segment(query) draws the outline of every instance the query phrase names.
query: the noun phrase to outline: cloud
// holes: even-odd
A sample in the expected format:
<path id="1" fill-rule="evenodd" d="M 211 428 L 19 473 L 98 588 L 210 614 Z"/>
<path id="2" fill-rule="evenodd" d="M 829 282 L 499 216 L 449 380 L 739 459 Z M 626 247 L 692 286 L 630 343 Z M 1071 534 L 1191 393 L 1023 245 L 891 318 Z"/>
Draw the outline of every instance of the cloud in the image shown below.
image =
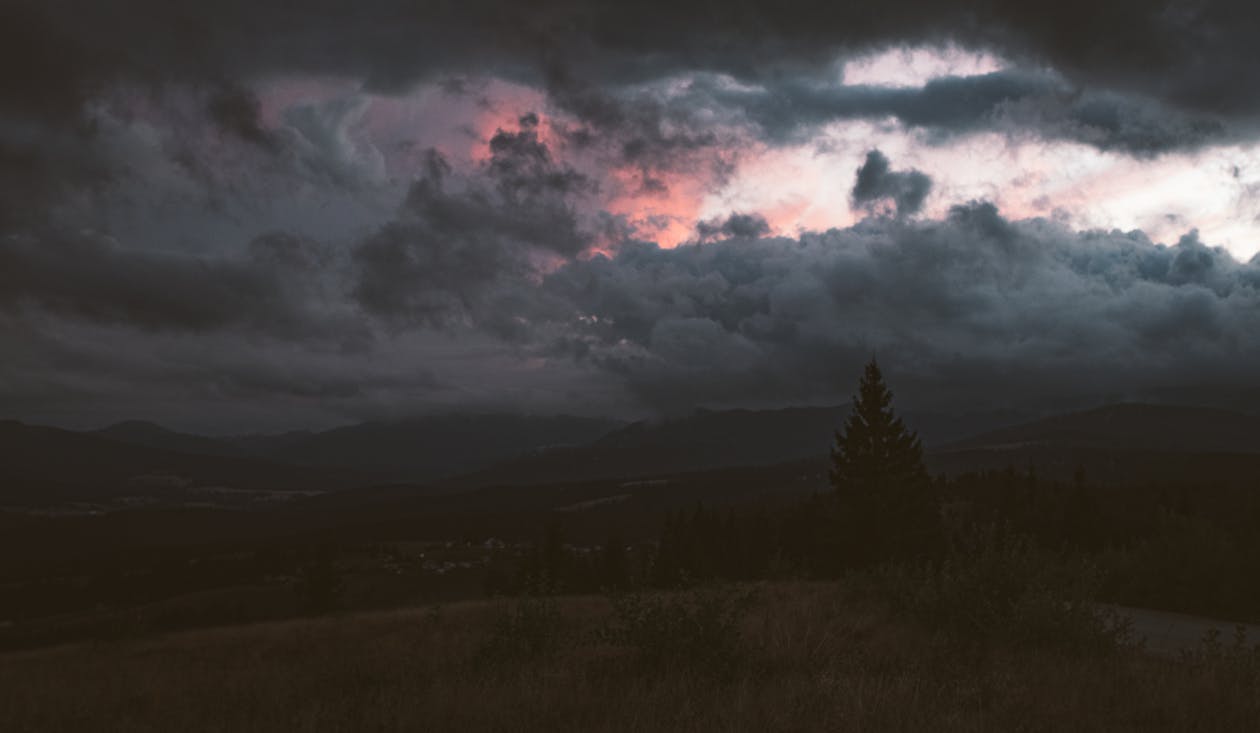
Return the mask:
<path id="1" fill-rule="evenodd" d="M 1255 4 L 1108 2 L 1040 5 L 902 0 L 866 5 L 737 4 L 716 14 L 709 4 L 474 0 L 437 7 L 394 0 L 364 0 L 353 14 L 266 0 L 85 2 L 45 0 L 0 8 L 0 324 L 2 404 L 137 402 L 148 392 L 168 399 L 195 392 L 204 407 L 222 396 L 299 412 L 322 399 L 353 415 L 392 404 L 491 404 L 527 381 L 555 403 L 618 404 L 628 390 L 642 407 L 834 400 L 847 396 L 852 368 L 876 351 L 907 395 L 959 405 L 1051 402 L 1086 391 L 1131 395 L 1175 384 L 1245 390 L 1257 366 L 1260 258 L 1241 264 L 1192 233 L 1166 247 L 1133 232 L 1074 231 L 1057 222 L 1007 219 L 989 204 L 964 204 L 939 220 L 921 217 L 931 180 L 872 151 L 856 176 L 853 205 L 896 210 L 846 228 L 778 238 L 751 205 L 707 191 L 747 155 L 807 142 L 833 123 L 855 120 L 907 129 L 915 141 L 942 146 L 977 132 L 999 131 L 1013 140 L 1068 141 L 1141 159 L 1254 137 L 1260 126 Z M 1004 67 L 991 73 L 933 78 L 912 88 L 841 83 L 842 60 L 895 46 L 952 47 L 991 53 Z M 405 107 L 429 92 L 415 85 L 451 80 L 441 98 L 445 110 L 460 93 L 471 110 L 484 94 L 470 135 L 452 143 L 455 120 Z M 695 241 L 671 251 L 639 240 L 652 217 Z M 659 208 L 616 207 L 617 199 L 662 201 Z"/>
<path id="2" fill-rule="evenodd" d="M 892 200 L 898 216 L 912 215 L 920 211 L 931 188 L 931 178 L 919 171 L 893 172 L 888 158 L 876 148 L 868 152 L 862 166 L 858 169 L 851 197 L 855 205 L 861 208 L 872 209 L 882 200 Z"/>
<path id="3" fill-rule="evenodd" d="M 548 147 L 540 139 L 538 133 L 539 117 L 534 113 L 528 113 L 518 119 L 519 130 L 515 133 L 498 129 L 489 141 L 490 158 L 487 173 L 506 200 L 514 204 L 527 203 L 555 203 L 571 194 L 590 192 L 596 185 L 584 175 L 554 160 Z"/>
<path id="4" fill-rule="evenodd" d="M 734 238 L 756 238 L 765 236 L 770 233 L 770 228 L 764 217 L 758 214 L 750 214 L 734 213 L 724 220 L 699 221 L 696 228 L 699 238 L 703 241 L 721 238 L 729 239 Z"/>
<path id="5" fill-rule="evenodd" d="M 261 112 L 261 102 L 253 91 L 241 86 L 226 86 L 215 91 L 207 101 L 206 110 L 211 120 L 224 132 L 268 150 L 275 149 L 276 142 L 271 132 L 266 130 L 260 118 Z"/>
<path id="6" fill-rule="evenodd" d="M 876 7 L 776 5 L 716 13 L 701 3 L 586 3 L 577 14 L 566 0 L 521 5 L 497 0 L 419 7 L 395 0 L 365 0 L 353 14 L 321 10 L 295 14 L 283 2 L 231 0 L 215 4 L 129 0 L 103 5 L 71 0 L 9 4 L 0 24 L 0 181 L 7 205 L 0 215 L 12 221 L 71 190 L 83 190 L 126 173 L 115 160 L 102 167 L 90 109 L 119 91 L 156 95 L 191 89 L 202 95 L 204 117 L 245 145 L 286 144 L 312 159 L 310 175 L 328 175 L 339 181 L 380 180 L 380 158 L 345 135 L 356 109 L 352 100 L 290 114 L 281 131 L 267 129 L 252 90 L 268 79 L 344 79 L 362 94 L 398 94 L 425 82 L 494 77 L 545 91 L 550 105 L 564 116 L 568 143 L 596 147 L 617 164 L 641 169 L 645 185 L 661 187 L 661 170 L 711 170 L 716 180 L 746 143 L 739 125 L 748 124 L 766 143 L 781 144 L 833 120 L 895 118 L 909 128 L 945 136 L 987 129 L 1066 140 L 1141 156 L 1252 137 L 1260 126 L 1260 102 L 1246 92 L 1260 77 L 1251 49 L 1257 11 L 1248 3 L 1216 2 L 1189 5 L 1110 0 L 1090 6 L 998 7 L 990 3 L 895 0 Z M 897 45 L 992 51 L 1011 66 L 993 74 L 936 79 L 919 88 L 901 89 L 835 83 L 838 62 Z M 5 130 L 40 129 L 33 144 Z"/>
<path id="7" fill-rule="evenodd" d="M 894 118 L 908 128 L 924 130 L 939 138 L 994 129 L 1016 136 L 1079 142 L 1104 150 L 1114 150 L 1143 157 L 1174 150 L 1191 149 L 1229 138 L 1227 126 L 1215 115 L 1178 110 L 1141 96 L 1079 89 L 1055 73 L 1006 70 L 973 76 L 936 78 L 919 87 L 846 85 L 793 76 L 763 84 L 732 86 L 713 78 L 700 77 L 677 103 L 733 110 L 747 117 L 765 138 L 783 143 L 807 137 L 822 125 L 841 120 Z"/>
<path id="8" fill-rule="evenodd" d="M 257 237 L 243 255 L 207 257 L 127 248 L 110 237 L 94 233 L 45 230 L 36 235 L 10 235 L 0 238 L 0 308 L 19 313 L 33 310 L 85 321 L 159 331 L 209 332 L 228 329 L 263 333 L 289 339 L 307 339 L 331 332 L 338 321 L 331 321 L 315 307 L 320 289 L 318 269 L 327 256 L 316 245 L 279 232 Z"/>
<path id="9" fill-rule="evenodd" d="M 565 0 L 532 3 L 528 9 L 504 0 L 480 0 L 437 8 L 390 0 L 365 0 L 354 13 L 315 11 L 294 15 L 285 2 L 226 0 L 211 7 L 202 3 L 123 0 L 105 7 L 71 0 L 38 3 L 21 3 L 6 9 L 4 92 L 14 105 L 51 114 L 75 109 L 75 101 L 114 80 L 197 82 L 285 74 L 338 74 L 363 79 L 370 90 L 398 90 L 421 80 L 487 72 L 532 81 L 558 76 L 605 87 L 663 78 L 682 71 L 712 71 L 745 80 L 827 75 L 838 55 L 900 45 L 932 45 L 951 41 L 964 48 L 985 48 L 1027 66 L 1057 68 L 1078 86 L 1099 87 L 1161 99 L 1178 108 L 1231 115 L 1256 112 L 1260 104 L 1238 91 L 1258 72 L 1250 50 L 1258 13 L 1252 4 L 1228 0 L 1190 4 L 1110 0 L 1089 5 L 995 5 L 991 3 L 891 0 L 876 7 L 784 3 L 718 12 L 699 2 L 584 2 L 579 13 Z"/>
<path id="10" fill-rule="evenodd" d="M 296 105 L 286 110 L 283 117 L 285 125 L 276 131 L 289 155 L 309 178 L 322 179 L 340 187 L 353 188 L 382 181 L 385 176 L 385 164 L 383 154 L 369 143 L 357 139 L 352 133 L 353 128 L 360 122 L 368 107 L 370 101 L 362 95 L 348 95 L 325 101 Z"/>
<path id="11" fill-rule="evenodd" d="M 554 161 L 546 145 L 539 140 L 536 115 L 521 117 L 518 132 L 497 131 L 489 143 L 491 155 L 481 171 L 461 185 L 448 180 L 451 169 L 444 157 L 430 150 L 426 172 L 411 187 L 397 217 L 355 248 L 353 256 L 358 271 L 353 295 L 365 309 L 388 320 L 441 325 L 480 314 L 481 323 L 497 322 L 506 329 L 512 321 L 510 314 L 495 311 L 493 293 L 500 285 L 531 279 L 548 259 L 573 257 L 593 245 L 595 235 L 584 227 L 571 201 L 592 191 L 594 184 L 582 174 Z"/>
<path id="12" fill-rule="evenodd" d="M 0 248 L 0 335 L 13 359 L 0 373 L 28 397 L 5 396 L 6 404 L 74 405 L 94 394 L 108 405 L 149 392 L 191 402 L 249 398 L 251 410 L 292 414 L 372 414 L 388 405 L 495 404 L 521 383 L 547 383 L 544 409 L 564 409 L 565 399 L 600 409 L 686 410 L 697 405 L 720 406 L 829 403 L 845 398 L 856 369 L 874 353 L 886 364 L 902 399 L 918 409 L 964 410 L 1056 406 L 1108 399 L 1141 398 L 1175 386 L 1206 401 L 1227 399 L 1244 408 L 1259 397 L 1250 386 L 1260 361 L 1260 262 L 1241 263 L 1191 232 L 1171 247 L 1152 242 L 1139 232 L 1075 231 L 1051 220 L 1008 221 L 989 203 L 955 206 L 944 219 L 868 218 L 853 226 L 791 238 L 767 236 L 761 218 L 744 213 L 706 224 L 704 241 L 669 249 L 625 239 L 609 254 L 586 252 L 565 238 L 587 243 L 572 208 L 524 207 L 511 191 L 526 163 L 546 160 L 527 135 L 498 151 L 521 165 L 495 165 L 493 155 L 471 179 L 461 178 L 435 153 L 394 220 L 359 242 L 348 258 L 303 238 L 277 233 L 258 238 L 236 255 L 211 258 L 134 250 L 93 234 L 4 239 Z M 535 171 L 553 181 L 554 164 Z M 119 358 L 118 345 L 138 358 Z"/>
<path id="13" fill-rule="evenodd" d="M 121 97 L 136 103 L 123 113 L 170 133 L 162 150 L 205 181 L 207 206 L 221 206 L 230 175 L 218 170 L 239 163 L 239 152 L 208 145 L 194 123 L 209 123 L 233 143 L 284 154 L 250 164 L 277 172 L 275 187 L 288 192 L 309 185 L 354 188 L 389 185 L 388 154 L 355 135 L 368 96 L 402 94 L 425 82 L 494 78 L 544 92 L 567 149 L 599 152 L 605 164 L 637 171 L 642 194 L 671 195 L 668 171 L 684 171 L 720 183 L 751 144 L 796 142 L 832 120 L 895 120 L 938 141 L 983 129 L 1075 142 L 1143 157 L 1253 137 L 1260 124 L 1260 104 L 1243 91 L 1260 77 L 1251 49 L 1256 13 L 1250 5 L 1226 1 L 1184 6 L 1113 0 L 1083 10 L 1057 5 L 1035 8 L 896 0 L 877 7 L 776 5 L 716 14 L 700 3 L 586 3 L 577 14 L 566 0 L 521 5 L 497 0 L 418 7 L 396 0 L 366 0 L 353 14 L 321 10 L 295 14 L 283 2 L 231 0 L 215 4 L 129 0 L 104 5 L 72 0 L 9 4 L 0 16 L 0 227 L 48 223 L 51 209 L 138 176 L 98 130 L 100 108 Z M 916 89 L 837 84 L 838 63 L 896 45 L 987 50 L 1010 66 L 993 74 L 935 79 Z M 255 91 L 278 79 L 340 80 L 352 93 L 270 115 Z M 163 96 L 197 97 L 200 121 L 160 103 Z"/>
<path id="14" fill-rule="evenodd" d="M 649 244 L 628 245 L 614 256 L 571 262 L 546 276 L 542 290 L 571 304 L 569 330 L 552 348 L 601 367 L 658 409 L 694 404 L 776 403 L 840 398 L 852 370 L 873 353 L 885 359 L 912 400 L 948 409 L 1034 403 L 1092 395 L 1141 395 L 1171 384 L 1246 391 L 1250 371 L 1260 365 L 1260 346 L 1250 334 L 1260 325 L 1260 271 L 1188 235 L 1172 247 L 1154 244 L 1137 232 L 1072 231 L 1047 220 L 1007 221 L 989 204 L 957 206 L 946 220 L 916 223 L 892 219 L 870 219 L 852 228 L 787 238 L 740 239 L 664 250 Z"/>

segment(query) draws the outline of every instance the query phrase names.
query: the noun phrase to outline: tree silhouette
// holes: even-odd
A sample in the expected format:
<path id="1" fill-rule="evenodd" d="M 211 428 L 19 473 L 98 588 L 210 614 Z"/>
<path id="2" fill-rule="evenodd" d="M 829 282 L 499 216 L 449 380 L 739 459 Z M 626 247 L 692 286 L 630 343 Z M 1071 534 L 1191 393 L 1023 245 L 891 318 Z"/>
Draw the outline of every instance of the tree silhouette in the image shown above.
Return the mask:
<path id="1" fill-rule="evenodd" d="M 892 411 L 892 397 L 876 361 L 872 359 L 865 367 L 851 413 L 835 436 L 830 479 L 841 507 L 844 550 L 850 561 L 860 563 L 885 559 L 889 557 L 922 554 L 934 548 L 938 534 L 938 511 L 924 463 L 921 441 Z"/>

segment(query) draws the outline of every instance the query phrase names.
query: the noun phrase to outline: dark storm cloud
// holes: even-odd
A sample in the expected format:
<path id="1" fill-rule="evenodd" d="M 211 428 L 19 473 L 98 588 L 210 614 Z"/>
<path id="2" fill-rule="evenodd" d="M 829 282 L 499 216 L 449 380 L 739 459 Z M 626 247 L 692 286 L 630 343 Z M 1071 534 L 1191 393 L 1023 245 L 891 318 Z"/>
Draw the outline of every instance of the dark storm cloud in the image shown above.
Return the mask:
<path id="1" fill-rule="evenodd" d="M 1074 232 L 1044 220 L 1008 222 L 989 203 L 956 207 L 944 221 L 912 223 L 894 219 L 871 219 L 849 229 L 785 238 L 744 239 L 665 250 L 650 244 L 627 244 L 615 257 L 572 262 L 546 277 L 544 291 L 571 304 L 571 330 L 552 348 L 600 366 L 654 405 L 791 401 L 840 396 L 837 375 L 875 353 L 886 360 L 915 400 L 954 409 L 981 401 L 993 406 L 1021 399 L 1032 402 L 1092 393 L 1135 395 L 1169 384 L 1245 388 L 1260 363 L 1260 347 L 1253 335 L 1260 326 L 1260 265 L 1239 263 L 1222 249 L 1206 246 L 1192 233 L 1172 247 L 1156 245 L 1137 232 Z"/>
<path id="2" fill-rule="evenodd" d="M 868 152 L 864 162 L 857 172 L 856 181 L 850 196 L 856 206 L 869 209 L 884 200 L 891 200 L 898 216 L 915 214 L 921 209 L 931 188 L 931 178 L 917 170 L 892 172 L 889 159 L 878 149 Z"/>
<path id="3" fill-rule="evenodd" d="M 587 177 L 568 167 L 557 164 L 547 146 L 539 139 L 537 129 L 539 120 L 536 114 L 528 113 L 518 120 L 519 130 L 515 132 L 497 130 L 489 142 L 490 159 L 487 173 L 495 182 L 500 192 L 509 203 L 516 204 L 531 202 L 561 203 L 564 196 L 589 191 L 593 188 L 593 184 Z"/>
<path id="4" fill-rule="evenodd" d="M 309 337 L 324 328 L 306 308 L 305 277 L 312 273 L 322 255 L 311 245 L 286 234 L 263 235 L 254 241 L 245 256 L 204 257 L 126 248 L 107 236 L 87 232 L 45 231 L 32 235 L 9 235 L 0 239 L 0 307 L 11 311 L 32 309 L 97 323 L 123 324 L 144 329 L 204 332 L 237 327 L 295 338 Z"/>
<path id="5" fill-rule="evenodd" d="M 495 75 L 549 90 L 553 102 L 618 146 L 624 159 L 657 168 L 688 149 L 714 145 L 712 120 L 634 90 L 636 86 L 694 73 L 723 74 L 765 91 L 726 99 L 742 109 L 772 138 L 825 119 L 893 114 L 909 126 L 952 131 L 1024 122 L 1031 132 L 1142 154 L 1200 144 L 1223 133 L 1251 135 L 1260 117 L 1260 98 L 1248 92 L 1260 79 L 1253 47 L 1259 13 L 1253 3 L 1114 0 L 1046 4 L 893 0 L 875 5 L 834 3 L 577 2 L 560 0 L 524 4 L 484 0 L 439 5 L 391 0 L 366 0 L 351 9 L 318 0 L 295 10 L 289 2 L 259 1 L 125 0 L 112 3 L 18 0 L 0 13 L 0 111 L 10 124 L 52 125 L 67 135 L 84 121 L 84 105 L 114 84 L 154 89 L 176 84 L 239 91 L 256 79 L 280 74 L 334 74 L 362 80 L 369 90 L 395 92 L 426 79 L 438 81 L 462 75 Z M 897 45 L 944 44 L 995 51 L 1022 69 L 1053 69 L 1053 74 L 1025 71 L 934 82 L 917 91 L 828 86 L 837 56 Z M 248 96 L 233 91 L 213 101 L 211 115 L 247 138 L 261 139 Z M 11 142 L 0 148 L 6 159 L 20 160 Z"/>
<path id="6" fill-rule="evenodd" d="M 668 194 L 668 170 L 722 174 L 744 130 L 771 144 L 800 141 L 829 121 L 892 119 L 934 141 L 988 129 L 1146 156 L 1255 135 L 1260 116 L 1254 3 L 1138 1 L 1019 3 L 892 0 L 877 4 L 465 0 L 441 4 L 370 0 L 358 3 L 203 0 L 16 0 L 0 8 L 0 336 L 5 405 L 23 393 L 74 397 L 202 394 L 257 401 L 402 401 L 412 391 L 447 389 L 439 377 L 423 373 L 440 336 L 510 346 L 480 381 L 511 385 L 520 358 L 539 359 L 566 376 L 575 365 L 595 370 L 602 384 L 625 385 L 647 405 L 832 400 L 846 396 L 852 367 L 877 352 L 905 392 L 957 406 L 1184 385 L 1249 386 L 1260 366 L 1260 259 L 1243 265 L 1190 234 L 1169 248 L 1131 232 L 1074 232 L 1047 221 L 1008 221 L 988 204 L 964 205 L 939 222 L 886 217 L 796 239 L 768 237 L 764 220 L 750 212 L 696 226 L 699 243 L 670 250 L 629 239 L 626 221 L 579 208 L 594 184 L 543 144 L 536 115 L 490 137 L 488 163 L 465 180 L 434 155 L 393 217 L 341 253 L 280 233 L 211 254 L 166 251 L 86 231 L 64 199 L 151 177 L 160 195 L 183 183 L 152 174 L 161 155 L 177 161 L 207 187 L 207 209 L 221 204 L 215 168 L 230 160 L 279 168 L 257 200 L 290 188 L 356 191 L 390 175 L 377 150 L 357 147 L 351 133 L 366 103 L 362 94 L 287 107 L 269 129 L 251 90 L 270 78 L 331 76 L 361 82 L 366 92 L 401 93 L 420 81 L 500 78 L 545 91 L 559 139 L 637 176 L 641 193 Z M 836 59 L 898 44 L 989 49 L 1013 64 L 1006 72 L 934 80 L 917 89 L 839 84 Z M 854 193 L 858 203 L 885 197 L 906 214 L 919 210 L 926 181 L 872 161 Z M 193 98 L 197 121 L 158 108 L 134 121 L 113 116 L 109 95 Z M 243 146 L 199 146 L 198 123 Z M 369 335 L 383 325 L 391 337 L 384 346 Z M 611 254 L 587 256 L 593 243 L 606 243 Z M 458 363 L 462 372 L 478 366 L 476 355 Z"/>
<path id="7" fill-rule="evenodd" d="M 353 253 L 358 270 L 354 296 L 369 312 L 394 320 L 439 324 L 494 310 L 486 300 L 499 285 L 534 275 L 542 257 L 573 257 L 593 244 L 593 234 L 583 228 L 570 201 L 592 190 L 593 183 L 579 173 L 554 161 L 547 147 L 538 139 L 536 115 L 522 116 L 518 132 L 498 131 L 490 141 L 491 156 L 481 174 L 459 184 L 448 180 L 451 168 L 437 152 L 429 151 L 426 174 L 413 183 L 397 218 L 360 244 Z"/>
<path id="8" fill-rule="evenodd" d="M 577 118 L 576 126 L 564 125 L 559 130 L 567 142 L 578 149 L 604 147 L 614 163 L 636 167 L 641 170 L 644 191 L 656 187 L 659 194 L 668 193 L 666 185 L 652 173 L 661 169 L 696 168 L 698 164 L 721 166 L 722 160 L 719 149 L 731 145 L 730 134 L 719 134 L 695 106 L 673 103 L 651 90 L 602 87 L 588 81 L 578 81 L 567 70 L 550 66 L 546 78 L 546 87 L 552 102 Z"/>
<path id="9" fill-rule="evenodd" d="M 707 78 L 695 82 L 692 95 L 684 95 L 680 103 L 733 109 L 745 114 L 770 140 L 790 140 L 806 136 L 820 125 L 839 120 L 895 118 L 907 127 L 945 136 L 995 129 L 1017 135 L 1082 142 L 1098 148 L 1142 156 L 1180 149 L 1192 149 L 1223 138 L 1227 128 L 1215 117 L 1189 114 L 1162 106 L 1152 100 L 1111 93 L 1091 92 L 1074 88 L 1053 74 L 1004 71 L 975 76 L 937 78 L 920 87 L 909 88 L 821 83 L 808 79 L 788 79 L 757 87 L 734 89 L 724 87 Z"/>
<path id="10" fill-rule="evenodd" d="M 364 358 L 364 353 L 286 340 L 250 337 L 228 330 L 197 333 L 196 339 L 174 330 L 138 330 L 127 325 L 80 321 L 52 314 L 25 314 L 19 319 L 0 308 L 0 337 L 6 357 L 0 361 L 0 403 L 9 415 L 26 415 L 30 419 L 94 428 L 125 417 L 156 420 L 167 425 L 198 431 L 284 430 L 299 426 L 308 429 L 373 416 L 377 405 L 404 405 L 403 414 L 434 394 L 447 396 L 451 389 L 422 362 Z"/>
<path id="11" fill-rule="evenodd" d="M 1047 405 L 1080 396 L 1137 397 L 1168 386 L 1245 391 L 1260 365 L 1260 257 L 1245 265 L 1190 233 L 1173 246 L 1154 244 L 1139 232 L 1075 231 L 1047 220 L 1009 221 L 988 203 L 958 206 L 940 221 L 872 217 L 852 227 L 790 238 L 766 237 L 760 217 L 739 214 L 712 224 L 708 241 L 667 250 L 647 242 L 622 241 L 611 256 L 567 257 L 540 233 L 573 221 L 522 222 L 520 204 L 499 192 L 493 160 L 472 181 L 457 181 L 435 154 L 395 221 L 361 243 L 345 267 L 326 249 L 281 233 L 257 239 L 240 257 L 213 260 L 131 251 L 93 235 L 29 240 L 8 237 L 0 248 L 0 325 L 19 331 L 4 336 L 21 359 L 2 370 L 13 381 L 66 398 L 67 390 L 134 392 L 138 383 L 162 384 L 163 375 L 192 392 L 266 400 L 333 400 L 350 412 L 410 395 L 459 391 L 440 375 L 394 374 L 427 362 L 429 324 L 478 343 L 509 344 L 517 361 L 546 359 L 553 371 L 580 368 L 600 374 L 606 391 L 624 387 L 648 408 L 676 411 L 690 406 L 826 402 L 844 398 L 852 370 L 874 353 L 884 361 L 908 401 L 940 409 Z M 350 327 L 323 318 L 359 306 L 392 329 L 391 344 L 421 338 L 412 357 L 367 358 L 385 353 L 383 342 L 363 341 L 355 353 L 318 347 Z M 69 333 L 56 348 L 68 355 L 57 362 L 44 343 L 19 326 L 47 316 Z M 108 343 L 133 345 L 127 352 L 165 356 L 120 360 L 76 332 L 112 328 Z M 510 362 L 489 371 L 506 385 L 514 379 Z M 538 159 L 532 145 L 513 146 L 515 154 Z M 332 283 L 301 284 L 318 276 Z M 89 364 L 110 364 L 108 375 Z"/>
<path id="12" fill-rule="evenodd" d="M 756 238 L 765 236 L 770 233 L 770 228 L 764 217 L 757 214 L 750 214 L 734 213 L 724 220 L 717 219 L 698 223 L 696 228 L 698 237 L 703 241 L 721 238 L 727 239 L 736 238 Z"/>
<path id="13" fill-rule="evenodd" d="M 266 149 L 274 149 L 277 143 L 271 132 L 266 129 L 260 120 L 261 104 L 257 96 L 249 89 L 239 86 L 227 86 L 214 91 L 207 102 L 207 112 L 212 120 L 221 130 L 238 138 Z"/>

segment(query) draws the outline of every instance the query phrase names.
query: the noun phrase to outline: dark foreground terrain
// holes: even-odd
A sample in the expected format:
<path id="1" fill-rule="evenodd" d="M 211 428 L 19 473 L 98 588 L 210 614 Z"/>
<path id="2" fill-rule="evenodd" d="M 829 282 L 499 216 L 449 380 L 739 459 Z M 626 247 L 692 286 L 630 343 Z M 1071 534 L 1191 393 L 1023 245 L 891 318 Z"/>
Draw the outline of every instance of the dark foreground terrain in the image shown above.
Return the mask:
<path id="1" fill-rule="evenodd" d="M 125 480 L 109 492 L 0 512 L 0 722 L 3 731 L 774 730 L 1253 730 L 1260 717 L 1260 635 L 1233 622 L 1260 622 L 1260 496 L 1250 419 L 1131 406 L 1095 411 L 992 432 L 935 453 L 953 468 L 927 465 L 921 445 L 887 406 L 891 397 L 872 362 L 853 411 L 830 456 L 696 470 L 707 461 L 657 449 L 696 427 L 691 446 L 725 446 L 732 460 L 770 460 L 733 449 L 765 416 L 704 414 L 684 424 L 618 430 L 588 448 L 550 448 L 508 466 L 523 480 L 565 465 L 576 469 L 544 480 L 378 484 L 352 490 L 206 487 Z M 1232 426 L 1213 436 L 1202 430 L 1152 442 L 1198 415 Z M 196 464 L 211 472 L 235 470 L 255 458 L 206 454 Z M 185 461 L 163 447 L 139 446 L 144 460 Z M 287 467 L 274 474 L 288 481 L 313 467 Z M 101 437 L 54 437 L 97 447 Z M 626 473 L 625 465 L 656 466 L 640 474 Z M 31 466 L 62 457 L 51 450 Z"/>
<path id="2" fill-rule="evenodd" d="M 0 714 L 8 731 L 414 731 L 418 730 L 571 731 L 785 731 L 830 730 L 1048 731 L 1251 730 L 1260 716 L 1260 668 L 1253 653 L 1231 649 L 1226 640 L 1173 660 L 1157 657 L 1122 643 L 1064 644 L 1004 633 L 968 641 L 905 618 L 876 596 L 836 583 L 779 583 L 638 596 L 486 601 L 180 633 L 142 640 L 74 645 L 0 656 Z"/>

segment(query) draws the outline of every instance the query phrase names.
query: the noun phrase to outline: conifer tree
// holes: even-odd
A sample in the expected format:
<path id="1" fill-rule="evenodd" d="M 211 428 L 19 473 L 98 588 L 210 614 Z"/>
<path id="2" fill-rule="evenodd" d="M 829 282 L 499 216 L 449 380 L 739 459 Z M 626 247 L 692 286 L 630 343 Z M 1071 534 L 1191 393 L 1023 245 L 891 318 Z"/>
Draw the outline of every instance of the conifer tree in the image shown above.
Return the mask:
<path id="1" fill-rule="evenodd" d="M 922 447 L 917 435 L 906 428 L 902 420 L 894 415 L 891 405 L 893 395 L 886 385 L 876 361 L 872 360 L 866 365 L 852 409 L 842 432 L 837 432 L 832 455 L 831 483 L 841 495 L 885 491 L 926 477 L 922 457 Z"/>
<path id="2" fill-rule="evenodd" d="M 876 361 L 866 364 L 851 411 L 842 430 L 836 433 L 830 478 L 844 515 L 847 552 L 855 562 L 885 559 L 891 555 L 921 554 L 932 548 L 937 528 L 937 508 L 923 460 L 921 441 L 892 410 L 892 397 Z"/>

